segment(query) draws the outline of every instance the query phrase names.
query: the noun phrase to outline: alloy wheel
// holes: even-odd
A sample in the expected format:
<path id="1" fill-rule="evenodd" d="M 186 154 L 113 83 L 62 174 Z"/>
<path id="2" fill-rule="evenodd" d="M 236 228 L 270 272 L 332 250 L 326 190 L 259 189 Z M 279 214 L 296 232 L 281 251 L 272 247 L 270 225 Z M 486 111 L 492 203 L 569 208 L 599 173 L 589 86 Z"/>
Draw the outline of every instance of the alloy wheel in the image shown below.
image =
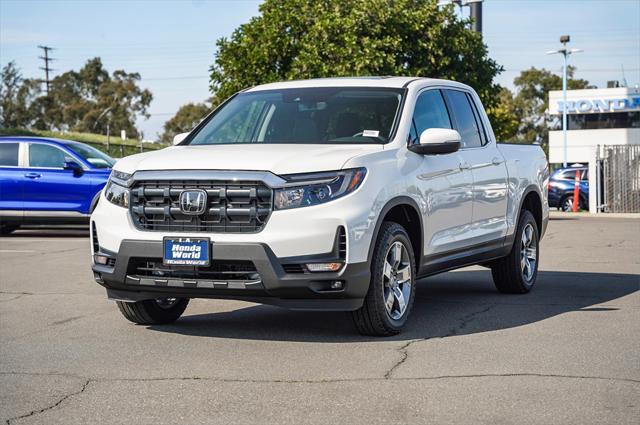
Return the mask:
<path id="1" fill-rule="evenodd" d="M 410 299 L 412 288 L 412 274 L 410 258 L 406 247 L 401 241 L 395 241 L 389 248 L 385 257 L 383 269 L 383 300 L 387 313 L 393 320 L 397 320 L 401 319 L 407 308 Z"/>
<path id="2" fill-rule="evenodd" d="M 532 279 L 536 270 L 537 254 L 537 242 L 534 228 L 531 223 L 527 223 L 522 232 L 520 258 L 521 270 L 523 278 L 529 283 Z"/>

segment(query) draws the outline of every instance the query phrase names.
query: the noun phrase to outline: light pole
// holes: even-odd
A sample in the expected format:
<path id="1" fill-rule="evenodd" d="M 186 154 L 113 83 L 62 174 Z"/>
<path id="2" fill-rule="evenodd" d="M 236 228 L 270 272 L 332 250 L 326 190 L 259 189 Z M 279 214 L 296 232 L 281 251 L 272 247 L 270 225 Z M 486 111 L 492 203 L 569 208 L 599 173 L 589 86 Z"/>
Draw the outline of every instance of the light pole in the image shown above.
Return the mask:
<path id="1" fill-rule="evenodd" d="M 578 53 L 584 51 L 581 49 L 567 49 L 566 45 L 570 40 L 570 35 L 564 35 L 560 37 L 560 41 L 563 45 L 562 49 L 546 52 L 546 54 L 563 54 L 563 75 L 562 84 L 563 96 L 562 119 L 563 143 L 563 167 L 567 168 L 567 82 L 568 56 L 574 53 Z"/>

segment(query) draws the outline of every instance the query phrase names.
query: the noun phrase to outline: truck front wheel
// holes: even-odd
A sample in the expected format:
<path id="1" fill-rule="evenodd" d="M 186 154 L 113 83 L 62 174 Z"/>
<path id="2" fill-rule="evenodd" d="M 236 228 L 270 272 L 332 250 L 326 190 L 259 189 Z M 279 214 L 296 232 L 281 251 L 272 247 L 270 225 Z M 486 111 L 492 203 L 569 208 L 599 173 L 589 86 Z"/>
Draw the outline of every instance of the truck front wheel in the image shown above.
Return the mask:
<path id="1" fill-rule="evenodd" d="M 362 335 L 379 336 L 388 336 L 398 334 L 406 322 L 412 308 L 415 296 L 416 266 L 411 242 L 406 231 L 401 225 L 391 222 L 383 222 L 374 249 L 371 267 L 371 279 L 368 291 L 362 307 L 353 313 L 353 319 L 358 330 Z"/>
<path id="2" fill-rule="evenodd" d="M 189 299 L 179 298 L 158 298 L 160 299 L 146 300 L 135 302 L 125 302 L 117 301 L 118 308 L 124 317 L 131 322 L 142 325 L 168 324 L 177 320 L 186 309 Z"/>

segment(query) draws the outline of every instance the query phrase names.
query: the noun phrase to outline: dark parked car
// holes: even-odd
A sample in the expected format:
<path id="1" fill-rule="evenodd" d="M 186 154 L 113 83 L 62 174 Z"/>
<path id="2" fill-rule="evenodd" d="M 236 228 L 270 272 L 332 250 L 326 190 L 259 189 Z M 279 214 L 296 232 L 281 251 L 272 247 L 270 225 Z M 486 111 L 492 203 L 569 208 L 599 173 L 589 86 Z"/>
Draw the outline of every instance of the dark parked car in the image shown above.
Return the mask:
<path id="1" fill-rule="evenodd" d="M 563 211 L 573 211 L 574 193 L 576 173 L 580 173 L 579 209 L 588 210 L 589 183 L 588 182 L 588 167 L 568 167 L 558 169 L 551 175 L 548 187 L 548 192 L 549 206 L 557 208 Z"/>
<path id="2" fill-rule="evenodd" d="M 108 179 L 115 160 L 97 149 L 79 142 L 46 138 L 28 137 L 0 137 L 0 234 L 7 234 L 18 228 L 22 224 L 76 223 L 88 223 L 89 217 L 99 198 L 99 194 Z"/>

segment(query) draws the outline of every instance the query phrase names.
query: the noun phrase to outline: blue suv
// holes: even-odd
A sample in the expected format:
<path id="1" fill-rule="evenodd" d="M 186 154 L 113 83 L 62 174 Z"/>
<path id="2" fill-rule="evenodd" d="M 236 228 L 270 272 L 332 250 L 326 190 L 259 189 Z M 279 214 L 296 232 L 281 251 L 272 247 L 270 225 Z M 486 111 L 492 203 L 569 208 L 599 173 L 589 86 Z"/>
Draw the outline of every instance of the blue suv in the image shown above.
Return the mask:
<path id="1" fill-rule="evenodd" d="M 0 234 L 8 234 L 23 224 L 76 223 L 87 223 L 90 215 L 97 203 L 101 191 L 108 179 L 115 160 L 98 150 L 85 144 L 73 141 L 46 138 L 26 137 L 0 137 Z"/>
<path id="2" fill-rule="evenodd" d="M 588 182 L 588 167 L 580 166 L 582 167 L 573 167 L 561 168 L 557 170 L 551 175 L 548 186 L 548 192 L 549 206 L 557 208 L 563 211 L 572 211 L 573 207 L 575 182 L 576 173 L 580 173 L 579 209 L 588 210 L 589 183 Z"/>

